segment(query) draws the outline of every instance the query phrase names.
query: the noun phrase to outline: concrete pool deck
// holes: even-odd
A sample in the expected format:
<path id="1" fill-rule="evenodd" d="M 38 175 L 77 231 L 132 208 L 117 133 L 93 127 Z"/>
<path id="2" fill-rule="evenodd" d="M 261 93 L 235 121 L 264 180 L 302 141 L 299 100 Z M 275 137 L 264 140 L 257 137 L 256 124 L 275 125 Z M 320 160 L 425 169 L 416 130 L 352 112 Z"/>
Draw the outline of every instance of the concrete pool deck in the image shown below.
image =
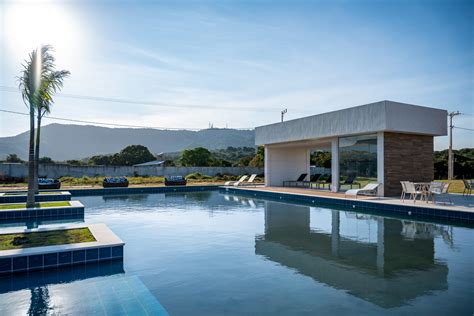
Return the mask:
<path id="1" fill-rule="evenodd" d="M 474 198 L 471 196 L 464 196 L 460 194 L 450 194 L 449 196 L 453 203 L 446 204 L 447 198 L 440 200 L 444 203 L 428 203 L 417 200 L 415 204 L 410 200 L 401 201 L 400 198 L 392 197 L 359 196 L 357 199 L 353 197 L 345 197 L 344 192 L 334 193 L 326 191 L 303 188 L 275 187 L 265 187 L 261 186 L 247 187 L 236 187 L 222 186 L 221 189 L 229 193 L 273 199 L 288 200 L 306 203 L 317 203 L 338 205 L 344 207 L 361 210 L 364 209 L 384 215 L 389 215 L 404 216 L 422 218 L 429 218 L 439 220 L 446 220 L 459 221 L 470 224 L 474 223 Z"/>

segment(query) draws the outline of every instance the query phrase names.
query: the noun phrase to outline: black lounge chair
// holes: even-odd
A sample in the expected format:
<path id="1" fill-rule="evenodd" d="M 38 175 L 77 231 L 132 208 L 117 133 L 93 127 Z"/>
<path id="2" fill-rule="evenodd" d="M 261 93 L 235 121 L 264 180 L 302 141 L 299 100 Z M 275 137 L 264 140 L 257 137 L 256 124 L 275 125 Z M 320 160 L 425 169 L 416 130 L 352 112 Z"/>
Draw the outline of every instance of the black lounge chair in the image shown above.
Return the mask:
<path id="1" fill-rule="evenodd" d="M 353 186 L 358 186 L 358 188 L 361 188 L 361 184 L 356 182 L 355 181 L 356 177 L 355 175 L 351 175 L 346 178 L 346 180 L 339 186 L 346 185 L 350 185 L 350 189 L 352 189 Z"/>
<path id="2" fill-rule="evenodd" d="M 319 179 L 321 176 L 321 174 L 315 174 L 311 176 L 309 181 L 303 181 L 304 186 L 305 184 L 306 186 L 307 183 L 308 187 L 312 187 L 311 186 L 312 183 L 316 183 Z"/>
<path id="3" fill-rule="evenodd" d="M 168 177 L 165 177 L 165 186 L 184 186 L 187 184 L 187 180 L 184 177 L 180 176 L 172 176 Z"/>
<path id="4" fill-rule="evenodd" d="M 288 186 L 291 186 L 294 182 L 295 186 L 298 186 L 298 183 L 304 183 L 304 179 L 307 177 L 307 173 L 303 173 L 296 179 L 298 180 L 283 181 L 283 186 L 287 186 L 284 184 L 288 184 Z"/>
<path id="5" fill-rule="evenodd" d="M 331 189 L 332 179 L 332 175 L 328 175 L 330 176 L 325 180 L 321 181 L 317 181 L 312 184 L 316 184 L 316 186 L 318 189 L 322 187 L 324 190 L 325 186 L 325 185 L 329 185 L 328 186 L 329 191 Z"/>

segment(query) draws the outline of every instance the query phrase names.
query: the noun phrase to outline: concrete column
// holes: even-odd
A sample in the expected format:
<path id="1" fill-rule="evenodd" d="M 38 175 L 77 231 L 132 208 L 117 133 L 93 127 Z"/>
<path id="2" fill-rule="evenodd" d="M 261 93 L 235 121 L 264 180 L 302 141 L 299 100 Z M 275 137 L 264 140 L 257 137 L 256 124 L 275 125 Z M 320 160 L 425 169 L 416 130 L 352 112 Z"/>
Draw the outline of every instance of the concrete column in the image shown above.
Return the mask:
<path id="1" fill-rule="evenodd" d="M 339 251 L 340 231 L 340 212 L 333 209 L 332 214 L 332 220 L 331 241 L 331 247 L 332 255 L 337 257 L 339 255 Z"/>
<path id="2" fill-rule="evenodd" d="M 270 157 L 270 151 L 267 146 L 264 146 L 264 168 L 265 182 L 265 186 L 269 186 L 269 161 L 271 160 Z"/>
<path id="3" fill-rule="evenodd" d="M 378 132 L 377 135 L 377 182 L 381 184 L 378 189 L 377 195 L 380 196 L 384 196 L 384 133 L 382 132 Z"/>
<path id="4" fill-rule="evenodd" d="M 340 139 L 336 138 L 331 141 L 331 170 L 332 178 L 331 191 L 334 192 L 338 192 L 339 190 L 339 179 L 340 175 L 339 160 L 339 140 Z"/>

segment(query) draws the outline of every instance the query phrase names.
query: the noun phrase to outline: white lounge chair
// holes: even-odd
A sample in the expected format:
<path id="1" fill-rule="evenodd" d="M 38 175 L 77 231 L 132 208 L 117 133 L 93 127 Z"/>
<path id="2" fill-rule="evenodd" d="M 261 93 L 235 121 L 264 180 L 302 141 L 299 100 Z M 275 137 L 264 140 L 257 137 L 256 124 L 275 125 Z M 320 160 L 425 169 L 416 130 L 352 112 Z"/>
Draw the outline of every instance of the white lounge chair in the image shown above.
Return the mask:
<path id="1" fill-rule="evenodd" d="M 420 194 L 420 200 L 422 200 L 424 196 L 424 192 L 416 189 L 416 187 L 414 183 L 409 181 L 404 181 L 404 187 L 405 191 L 404 198 L 406 194 L 409 194 L 410 195 L 410 199 L 412 199 L 414 203 L 416 203 L 416 199 Z M 402 203 L 404 200 L 403 198 Z"/>
<path id="2" fill-rule="evenodd" d="M 228 186 L 235 185 L 235 183 L 237 183 L 242 182 L 246 180 L 248 176 L 246 175 L 242 176 L 238 181 L 229 181 L 225 182 L 225 184 L 223 185 Z"/>
<path id="3" fill-rule="evenodd" d="M 235 186 L 245 186 L 254 185 L 254 181 L 257 176 L 257 174 L 252 174 L 248 180 L 244 182 L 245 181 L 238 181 L 233 184 Z"/>
<path id="4" fill-rule="evenodd" d="M 360 189 L 352 189 L 345 192 L 345 196 L 350 195 L 352 195 L 356 197 L 357 199 L 357 195 L 361 194 L 376 195 L 378 186 L 381 185 L 378 183 L 370 183 Z"/>

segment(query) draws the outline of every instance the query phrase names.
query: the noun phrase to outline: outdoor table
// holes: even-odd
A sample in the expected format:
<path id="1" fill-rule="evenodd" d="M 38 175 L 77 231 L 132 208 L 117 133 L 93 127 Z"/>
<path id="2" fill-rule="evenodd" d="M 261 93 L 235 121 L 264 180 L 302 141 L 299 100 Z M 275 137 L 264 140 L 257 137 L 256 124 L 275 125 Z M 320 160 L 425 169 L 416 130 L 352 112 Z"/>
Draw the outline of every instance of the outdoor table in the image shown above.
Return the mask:
<path id="1" fill-rule="evenodd" d="M 421 195 L 420 200 L 421 200 L 425 199 L 428 204 L 429 196 L 430 192 L 429 191 L 431 183 L 429 182 L 416 182 L 414 183 L 416 190 L 421 192 Z"/>

